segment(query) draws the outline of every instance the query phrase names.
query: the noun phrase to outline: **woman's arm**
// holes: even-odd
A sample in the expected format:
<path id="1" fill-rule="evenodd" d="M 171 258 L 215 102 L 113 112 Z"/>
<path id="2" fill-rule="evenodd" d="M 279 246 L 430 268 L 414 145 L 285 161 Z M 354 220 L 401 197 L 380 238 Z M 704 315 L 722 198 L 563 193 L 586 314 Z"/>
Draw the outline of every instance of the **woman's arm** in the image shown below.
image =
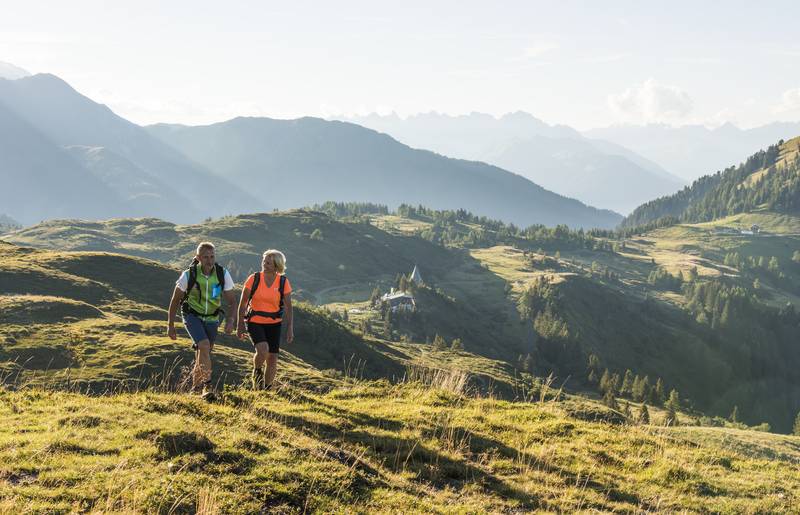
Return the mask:
<path id="1" fill-rule="evenodd" d="M 237 337 L 241 339 L 245 335 L 246 331 L 245 324 L 245 319 L 248 305 L 250 297 L 250 288 L 243 287 L 238 307 L 238 316 L 237 333 Z"/>
<path id="2" fill-rule="evenodd" d="M 287 343 L 292 343 L 294 338 L 293 329 L 293 310 L 291 297 L 291 293 L 287 293 L 284 297 L 285 318 L 287 327 L 286 338 Z"/>

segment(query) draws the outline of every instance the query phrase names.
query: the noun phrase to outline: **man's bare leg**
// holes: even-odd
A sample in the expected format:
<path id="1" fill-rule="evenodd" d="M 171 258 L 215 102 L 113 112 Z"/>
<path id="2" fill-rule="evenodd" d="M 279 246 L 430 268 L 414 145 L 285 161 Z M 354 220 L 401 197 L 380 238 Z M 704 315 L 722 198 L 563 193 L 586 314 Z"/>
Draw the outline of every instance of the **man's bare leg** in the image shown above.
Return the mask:
<path id="1" fill-rule="evenodd" d="M 197 347 L 195 361 L 195 365 L 193 371 L 193 391 L 199 391 L 206 383 L 210 383 L 211 377 L 211 361 L 210 352 L 211 346 L 210 341 L 206 339 L 197 343 Z"/>

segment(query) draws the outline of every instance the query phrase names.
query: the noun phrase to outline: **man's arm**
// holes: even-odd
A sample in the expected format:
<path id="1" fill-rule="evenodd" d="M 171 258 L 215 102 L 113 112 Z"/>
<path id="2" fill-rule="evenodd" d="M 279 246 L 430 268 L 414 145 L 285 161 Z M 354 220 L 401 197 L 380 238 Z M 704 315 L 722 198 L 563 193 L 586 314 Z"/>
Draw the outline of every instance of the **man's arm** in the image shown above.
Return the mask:
<path id="1" fill-rule="evenodd" d="M 175 286 L 168 310 L 168 335 L 172 340 L 176 340 L 177 336 L 174 323 L 178 307 L 181 303 L 185 293 L 177 286 Z"/>
<path id="2" fill-rule="evenodd" d="M 237 324 L 236 322 L 238 318 L 237 315 L 238 311 L 235 309 L 236 305 L 236 301 L 235 294 L 234 290 L 223 291 L 223 296 L 228 307 L 229 313 L 226 323 L 225 328 L 225 333 L 230 334 L 232 333 Z"/>

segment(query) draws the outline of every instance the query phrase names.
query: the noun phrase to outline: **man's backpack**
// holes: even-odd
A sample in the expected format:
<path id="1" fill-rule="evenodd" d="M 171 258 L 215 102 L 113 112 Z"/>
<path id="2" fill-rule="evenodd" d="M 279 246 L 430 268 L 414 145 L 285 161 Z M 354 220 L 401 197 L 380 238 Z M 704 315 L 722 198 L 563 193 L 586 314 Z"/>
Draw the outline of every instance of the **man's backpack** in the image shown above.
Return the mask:
<path id="1" fill-rule="evenodd" d="M 255 274 L 249 297 L 248 304 L 249 308 L 245 318 L 248 322 L 252 316 L 260 316 L 274 319 L 283 318 L 284 309 L 285 285 L 287 280 L 285 275 L 279 275 L 279 309 L 277 312 L 272 312 L 256 311 L 252 309 L 252 299 L 261 281 L 261 277 L 262 273 L 259 272 Z"/>
<path id="2" fill-rule="evenodd" d="M 193 288 L 197 286 L 201 299 L 203 293 L 197 284 L 197 277 L 199 261 L 194 257 L 188 269 L 188 278 L 187 287 L 182 301 L 181 308 L 183 313 L 190 313 L 199 316 L 218 316 L 221 312 L 225 312 L 220 308 L 216 309 L 213 313 L 204 314 L 198 312 L 189 306 L 187 299 L 189 294 Z M 215 263 L 215 271 L 220 288 L 224 291 L 225 281 L 225 269 L 217 263 Z"/>

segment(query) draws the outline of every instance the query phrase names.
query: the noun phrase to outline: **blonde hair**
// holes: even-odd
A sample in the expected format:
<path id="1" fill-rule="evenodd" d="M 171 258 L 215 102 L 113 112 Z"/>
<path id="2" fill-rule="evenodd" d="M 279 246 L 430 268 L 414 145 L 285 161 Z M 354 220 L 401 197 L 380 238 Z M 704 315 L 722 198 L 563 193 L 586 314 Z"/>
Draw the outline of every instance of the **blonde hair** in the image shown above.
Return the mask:
<path id="1" fill-rule="evenodd" d="M 205 242 L 202 242 L 197 246 L 196 253 L 199 257 L 201 251 L 206 249 L 214 251 L 216 249 L 215 248 L 214 244 L 208 241 L 203 241 Z"/>
<path id="2" fill-rule="evenodd" d="M 271 256 L 274 265 L 277 272 L 281 274 L 285 273 L 286 267 L 286 258 L 284 254 L 280 251 L 275 249 L 269 249 L 264 252 L 262 257 L 265 258 Z"/>

